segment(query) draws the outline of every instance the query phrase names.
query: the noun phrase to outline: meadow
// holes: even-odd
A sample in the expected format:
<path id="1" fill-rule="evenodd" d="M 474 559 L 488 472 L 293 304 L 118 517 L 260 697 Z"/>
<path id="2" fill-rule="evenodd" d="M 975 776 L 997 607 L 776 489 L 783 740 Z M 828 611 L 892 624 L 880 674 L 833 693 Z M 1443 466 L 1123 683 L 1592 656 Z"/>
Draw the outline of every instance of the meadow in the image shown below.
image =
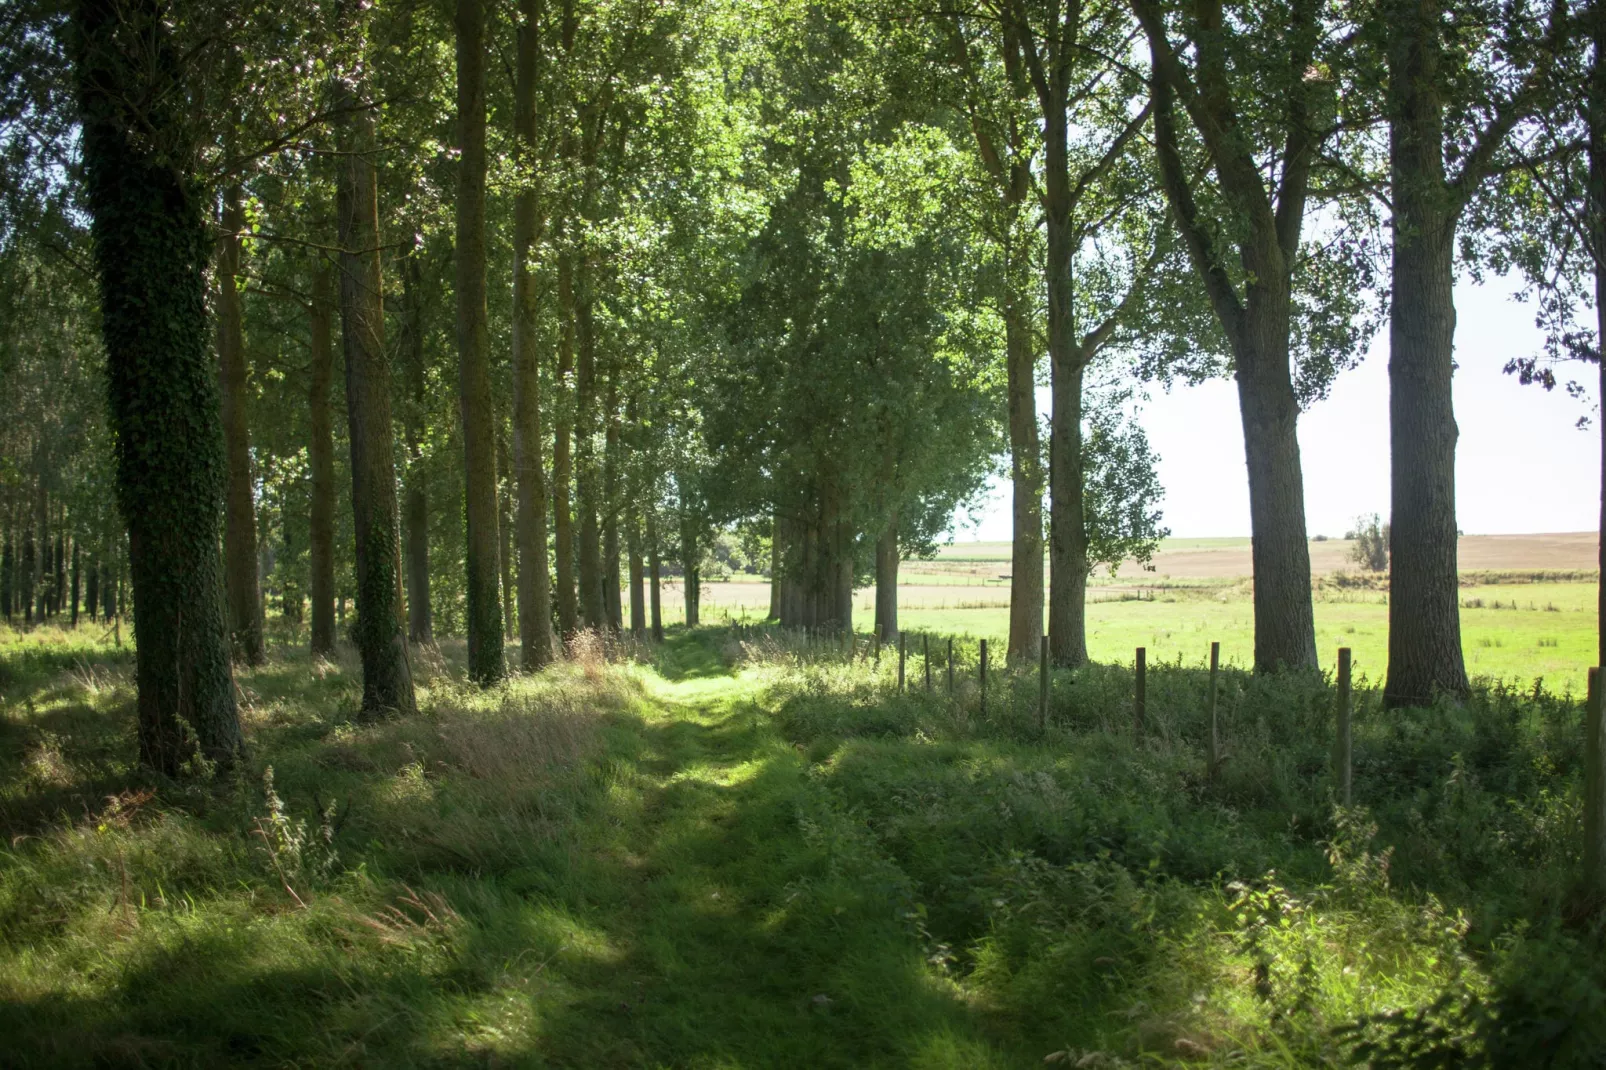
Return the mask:
<path id="1" fill-rule="evenodd" d="M 1467 669 L 1471 676 L 1581 690 L 1595 656 L 1597 619 L 1596 536 L 1589 534 L 1465 537 L 1462 541 L 1461 625 Z M 1253 659 L 1253 618 L 1248 539 L 1166 539 L 1150 572 L 1131 565 L 1093 579 L 1087 612 L 1090 656 L 1096 662 L 1132 663 L 1135 647 L 1146 646 L 1148 660 L 1197 665 L 1206 661 L 1210 642 L 1221 642 L 1223 662 L 1247 667 Z M 900 571 L 900 624 L 912 632 L 1003 642 L 1008 637 L 1008 543 L 959 543 L 941 549 L 934 560 L 906 562 Z M 1354 572 L 1347 541 L 1312 542 L 1318 653 L 1323 668 L 1333 668 L 1338 647 L 1352 647 L 1357 675 L 1380 681 L 1387 664 L 1387 589 L 1382 579 Z M 705 585 L 703 616 L 761 618 L 768 609 L 768 584 L 737 581 Z M 855 626 L 865 632 L 873 622 L 874 591 L 869 587 L 855 594 Z M 674 584 L 664 594 L 668 619 L 680 620 L 680 589 Z"/>
<path id="2" fill-rule="evenodd" d="M 1226 674 L 1220 694 L 1226 762 L 1206 768 L 1203 674 L 1167 665 L 1150 670 L 1149 724 L 1140 738 L 1129 727 L 1130 672 L 1114 665 L 1056 677 L 1047 725 L 1037 726 L 1035 679 L 996 675 L 985 709 L 967 671 L 954 694 L 898 691 L 891 659 L 841 659 L 834 646 L 763 628 L 675 630 L 662 646 L 580 644 L 569 662 L 483 693 L 464 685 L 460 643 L 419 651 L 420 714 L 377 724 L 356 723 L 360 676 L 349 649 L 330 662 L 287 650 L 238 677 L 250 752 L 234 772 L 167 782 L 135 767 L 128 650 L 50 628 L 0 642 L 0 1064 L 30 1067 L 1009 1067 L 1592 1066 L 1606 1046 L 1606 964 L 1597 914 L 1574 894 L 1580 819 L 1579 704 L 1545 689 L 1480 688 L 1465 707 L 1386 712 L 1369 688 L 1356 696 L 1356 807 L 1335 808 L 1327 765 L 1332 696 L 1324 680 Z"/>

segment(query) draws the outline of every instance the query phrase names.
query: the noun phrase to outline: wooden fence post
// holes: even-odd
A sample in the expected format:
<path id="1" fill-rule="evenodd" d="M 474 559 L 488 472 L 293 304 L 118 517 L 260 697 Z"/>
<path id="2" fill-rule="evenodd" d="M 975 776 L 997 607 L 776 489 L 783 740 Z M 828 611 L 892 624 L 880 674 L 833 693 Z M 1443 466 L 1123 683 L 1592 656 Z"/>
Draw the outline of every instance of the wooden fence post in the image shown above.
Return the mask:
<path id="1" fill-rule="evenodd" d="M 954 683 L 953 642 L 951 636 L 947 641 L 947 659 L 946 663 L 947 677 L 947 688 L 949 696 L 953 695 Z"/>
<path id="2" fill-rule="evenodd" d="M 1049 638 L 1046 634 L 1041 637 L 1039 670 L 1040 680 L 1039 709 L 1039 734 L 1043 733 L 1046 729 L 1046 719 L 1049 702 L 1050 681 L 1049 664 Z"/>
<path id="3" fill-rule="evenodd" d="M 1339 797 L 1343 806 L 1348 807 L 1352 804 L 1352 718 L 1351 686 L 1352 653 L 1350 648 L 1345 647 L 1338 650 L 1336 710 L 1336 734 L 1334 756 L 1334 774 Z"/>
<path id="4" fill-rule="evenodd" d="M 1209 741 L 1209 774 L 1212 779 L 1218 774 L 1221 759 L 1219 743 L 1217 706 L 1218 700 L 1218 682 L 1220 642 L 1212 642 L 1210 650 L 1208 711 L 1210 736 Z"/>
<path id="5" fill-rule="evenodd" d="M 932 692 L 931 680 L 931 672 L 929 648 L 929 634 L 922 632 L 922 652 L 924 665 L 925 689 L 928 695 Z"/>
<path id="6" fill-rule="evenodd" d="M 1601 669 L 1592 666 L 1588 671 L 1588 684 L 1585 723 L 1584 830 L 1585 840 L 1583 854 L 1585 893 L 1593 897 L 1606 894 L 1606 725 L 1599 679 Z"/>
<path id="7" fill-rule="evenodd" d="M 980 639 L 980 709 L 981 713 L 984 717 L 986 713 L 987 683 L 987 639 Z"/>
<path id="8" fill-rule="evenodd" d="M 1144 729 L 1146 717 L 1146 647 L 1137 647 L 1135 657 L 1135 688 L 1133 714 L 1135 735 L 1141 736 Z"/>

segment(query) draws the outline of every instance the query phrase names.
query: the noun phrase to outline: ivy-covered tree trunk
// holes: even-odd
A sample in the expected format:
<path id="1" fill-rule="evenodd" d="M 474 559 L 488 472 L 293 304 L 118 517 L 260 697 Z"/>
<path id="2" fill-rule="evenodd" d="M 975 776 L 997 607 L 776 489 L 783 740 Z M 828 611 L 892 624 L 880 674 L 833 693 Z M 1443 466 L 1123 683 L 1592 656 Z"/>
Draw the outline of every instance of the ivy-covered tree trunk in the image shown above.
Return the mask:
<path id="1" fill-rule="evenodd" d="M 885 642 L 895 641 L 898 633 L 897 585 L 900 560 L 898 537 L 897 517 L 895 513 L 885 524 L 876 544 L 875 573 L 876 582 L 875 625 L 876 634 Z"/>
<path id="2" fill-rule="evenodd" d="M 335 279 L 333 265 L 320 256 L 314 263 L 310 307 L 309 445 L 310 493 L 309 544 L 310 649 L 314 657 L 328 657 L 335 651 L 334 526 L 336 499 L 331 391 L 334 371 L 333 321 L 335 313 Z"/>
<path id="3" fill-rule="evenodd" d="M 456 0 L 457 119 L 460 148 L 456 202 L 456 289 L 461 411 L 465 466 L 467 668 L 470 680 L 482 686 L 494 684 L 505 676 L 499 580 L 499 539 L 493 406 L 488 363 L 485 264 L 486 93 L 484 0 Z"/>
<path id="4" fill-rule="evenodd" d="M 246 225 L 240 185 L 235 182 L 226 189 L 216 256 L 216 339 L 227 472 L 225 503 L 224 553 L 231 645 L 234 657 L 244 665 L 260 665 L 265 659 L 257 558 L 257 531 L 246 398 L 248 385 L 243 343 L 241 302 L 236 280 L 241 268 L 240 233 Z"/>
<path id="5" fill-rule="evenodd" d="M 389 366 L 383 343 L 382 290 L 376 178 L 373 157 L 376 150 L 375 117 L 358 87 L 344 78 L 336 80 L 336 145 L 339 161 L 338 199 L 340 300 L 351 462 L 357 616 L 354 633 L 363 667 L 362 715 L 371 719 L 415 710 L 413 683 L 403 630 Z"/>
<path id="6" fill-rule="evenodd" d="M 522 668 L 533 672 L 547 666 L 553 658 L 551 589 L 547 561 L 547 489 L 544 474 L 538 331 L 539 306 L 535 274 L 535 244 L 540 222 L 537 192 L 526 184 L 516 192 L 514 207 L 514 278 L 512 339 L 514 466 L 517 499 L 518 601 Z M 514 129 L 516 152 L 521 163 L 535 154 L 537 81 L 540 56 L 540 0 L 519 0 L 520 22 L 517 39 Z"/>
<path id="7" fill-rule="evenodd" d="M 1459 698 L 1469 693 L 1460 633 L 1455 494 L 1455 453 L 1458 431 L 1453 412 L 1454 329 L 1453 280 L 1454 240 L 1458 211 L 1446 189 L 1440 29 L 1443 12 L 1433 0 L 1408 0 L 1391 6 L 1392 39 L 1389 54 L 1390 148 L 1393 225 L 1390 336 L 1391 541 L 1389 615 L 1389 659 L 1384 701 L 1393 706 L 1427 704 L 1439 693 Z"/>
<path id="8" fill-rule="evenodd" d="M 1007 655 L 1010 660 L 1035 658 L 1040 644 L 1044 610 L 1044 560 L 1042 503 L 1044 484 L 1035 399 L 1035 349 L 1023 310 L 1014 305 L 1005 311 L 1008 419 L 1011 453 L 1013 541 L 1012 545 L 1010 615 Z"/>
<path id="9" fill-rule="evenodd" d="M 572 445 L 574 422 L 574 306 L 572 254 L 560 246 L 558 257 L 558 299 L 560 330 L 555 406 L 554 456 L 552 478 L 552 501 L 556 591 L 555 606 L 560 636 L 566 640 L 580 627 L 576 575 L 576 553 L 571 495 L 573 480 Z"/>
<path id="10" fill-rule="evenodd" d="M 225 473 L 216 378 L 208 350 L 204 273 L 211 245 L 204 223 L 201 191 L 189 172 L 193 157 L 183 65 L 166 28 L 163 5 L 155 0 L 81 0 L 72 11 L 71 47 L 81 120 L 81 149 L 99 287 L 120 509 L 128 528 L 135 599 L 136 671 L 140 760 L 163 774 L 177 775 L 195 749 L 218 765 L 231 764 L 243 750 L 225 628 L 219 538 Z"/>

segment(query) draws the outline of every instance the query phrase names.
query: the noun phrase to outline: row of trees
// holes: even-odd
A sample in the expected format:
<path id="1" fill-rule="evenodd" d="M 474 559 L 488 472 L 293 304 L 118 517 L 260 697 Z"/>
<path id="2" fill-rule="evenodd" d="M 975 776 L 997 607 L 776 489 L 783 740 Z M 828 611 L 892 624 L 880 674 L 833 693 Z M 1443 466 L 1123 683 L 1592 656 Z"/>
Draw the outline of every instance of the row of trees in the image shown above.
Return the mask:
<path id="1" fill-rule="evenodd" d="M 224 761 L 240 744 L 229 665 L 262 660 L 268 621 L 309 622 L 313 652 L 328 652 L 350 596 L 369 716 L 413 706 L 408 644 L 461 630 L 476 683 L 501 680 L 511 634 L 524 670 L 544 666 L 562 636 L 597 627 L 645 629 L 668 561 L 685 574 L 686 619 L 696 622 L 699 568 L 717 530 L 738 527 L 768 544 L 773 615 L 790 626 L 850 627 L 853 588 L 875 579 L 877 630 L 895 634 L 898 561 L 932 545 L 1005 457 L 1014 523 L 1009 654 L 1034 657 L 1045 614 L 1056 664 L 1086 662 L 1086 579 L 1097 565 L 1146 556 L 1162 533 L 1152 456 L 1130 413 L 1132 383 L 1233 374 L 1239 390 L 1253 521 L 1257 669 L 1317 664 L 1296 419 L 1362 351 L 1389 312 L 1393 472 L 1389 700 L 1404 704 L 1467 691 L 1457 618 L 1451 389 L 1456 261 L 1527 273 L 1557 345 L 1519 369 L 1550 385 L 1560 358 L 1598 359 L 1597 333 L 1572 322 L 1600 262 L 1605 95 L 1594 58 L 1602 18 L 1592 6 L 1292 0 L 983 0 L 652 4 L 641 0 L 191 4 L 153 0 L 27 0 L 7 14 L 0 260 L 3 287 L 5 604 L 27 620 L 70 552 L 104 593 L 127 564 L 138 636 L 142 756 L 172 771 L 194 750 Z M 1038 384 L 1052 397 L 1046 429 L 1036 417 Z"/>

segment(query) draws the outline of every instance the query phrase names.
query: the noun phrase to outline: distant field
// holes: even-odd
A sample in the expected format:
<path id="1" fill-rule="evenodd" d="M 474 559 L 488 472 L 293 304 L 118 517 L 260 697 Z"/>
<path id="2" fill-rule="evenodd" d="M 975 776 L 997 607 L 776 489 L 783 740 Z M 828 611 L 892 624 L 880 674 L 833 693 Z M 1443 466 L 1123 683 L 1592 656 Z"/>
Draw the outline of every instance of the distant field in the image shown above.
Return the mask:
<path id="1" fill-rule="evenodd" d="M 1155 572 L 1124 568 L 1115 579 L 1095 578 L 1088 610 L 1090 654 L 1097 661 L 1131 661 L 1136 646 L 1146 646 L 1151 660 L 1203 662 L 1211 641 L 1220 641 L 1227 662 L 1248 665 L 1253 653 L 1249 539 L 1168 539 L 1155 560 Z M 1596 583 L 1584 582 L 1507 582 L 1463 587 L 1461 620 L 1468 671 L 1473 675 L 1525 682 L 1542 676 L 1550 687 L 1583 689 L 1585 668 L 1593 661 L 1596 638 Z M 906 629 L 1002 641 L 1007 637 L 1009 543 L 966 543 L 944 548 L 933 562 L 905 562 L 901 571 L 900 618 Z M 1386 668 L 1387 592 L 1324 586 L 1316 595 L 1317 643 L 1322 666 L 1331 668 L 1340 645 L 1353 648 L 1357 673 L 1379 679 Z M 1460 542 L 1460 562 L 1466 572 L 1588 572 L 1595 568 L 1597 539 L 1593 533 L 1517 536 L 1465 536 Z M 729 615 L 762 618 L 768 610 L 769 586 L 763 582 L 709 583 L 704 594 L 705 620 Z M 1326 576 L 1354 568 L 1347 560 L 1348 542 L 1311 543 L 1313 572 Z M 873 588 L 855 595 L 855 625 L 867 631 L 873 616 Z M 667 620 L 680 619 L 681 594 L 672 583 L 663 596 Z"/>

